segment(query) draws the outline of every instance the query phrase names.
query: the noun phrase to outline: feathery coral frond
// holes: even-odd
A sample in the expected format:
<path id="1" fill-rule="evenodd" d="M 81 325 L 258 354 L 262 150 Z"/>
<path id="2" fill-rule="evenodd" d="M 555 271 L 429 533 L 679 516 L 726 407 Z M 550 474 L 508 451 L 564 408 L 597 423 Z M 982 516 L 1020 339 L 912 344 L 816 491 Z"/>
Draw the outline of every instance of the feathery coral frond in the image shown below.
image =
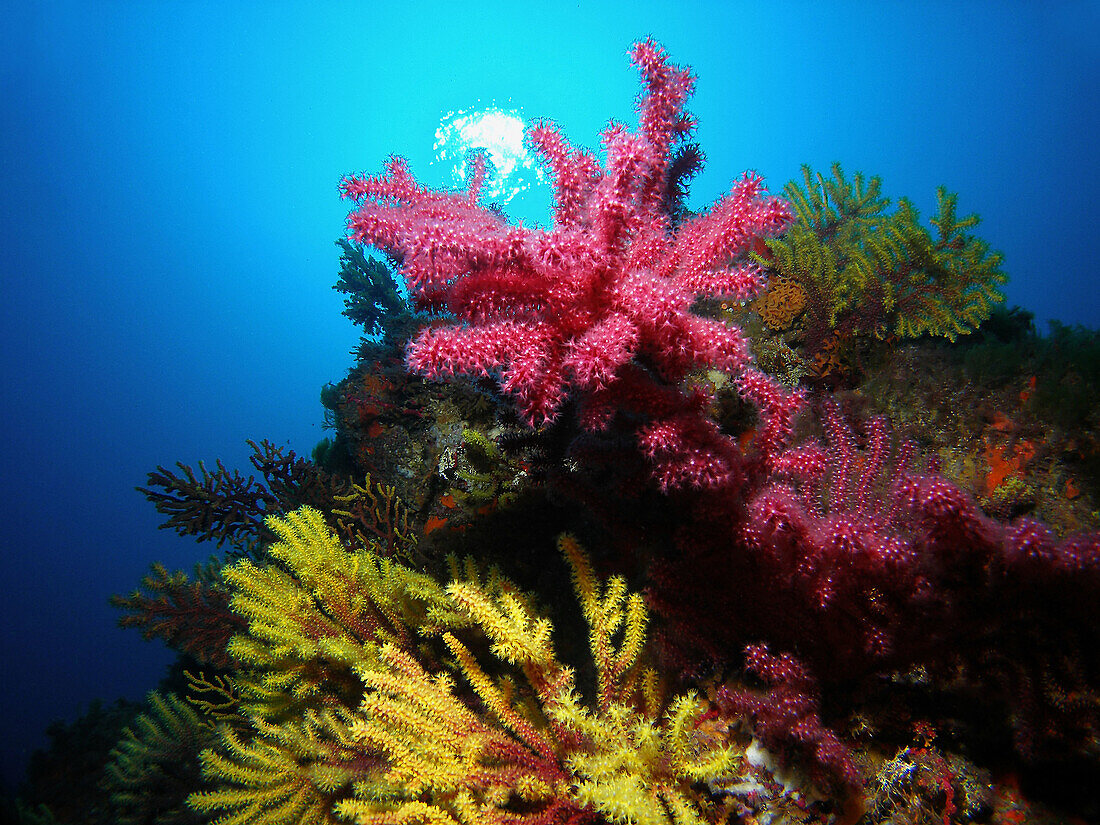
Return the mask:
<path id="1" fill-rule="evenodd" d="M 221 788 L 192 794 L 187 803 L 196 810 L 206 812 L 227 811 L 215 821 L 220 825 L 333 825 L 338 821 L 333 813 L 336 797 L 352 780 L 355 768 L 362 765 L 364 756 L 351 737 L 346 713 L 310 711 L 297 721 L 275 725 L 257 719 L 255 735 L 247 741 L 228 729 L 222 729 L 220 749 L 203 751 L 202 758 L 205 777 L 220 783 Z"/>
<path id="2" fill-rule="evenodd" d="M 195 816 L 185 805 L 187 797 L 200 783 L 200 753 L 218 738 L 213 729 L 182 699 L 174 694 L 152 692 L 148 696 L 149 710 L 136 718 L 112 751 L 104 770 L 103 785 L 110 794 L 113 819 L 119 825 L 141 825 L 152 820 L 179 823 L 193 822 Z"/>
<path id="3" fill-rule="evenodd" d="M 767 240 L 768 258 L 756 255 L 756 260 L 801 285 L 810 296 L 807 308 L 811 337 L 823 338 L 825 329 L 834 328 L 883 336 L 890 332 L 904 338 L 938 334 L 951 340 L 976 328 L 989 314 L 994 305 L 1004 300 L 1000 288 L 1008 278 L 999 268 L 1004 258 L 969 231 L 980 222 L 975 214 L 956 220 L 957 196 L 941 186 L 937 192 L 938 213 L 929 221 L 936 230 L 935 237 L 920 223 L 917 211 L 910 201 L 900 198 L 896 210 L 889 212 L 890 200 L 881 195 L 881 178 L 873 177 L 867 182 L 859 172 L 850 180 L 836 163 L 829 178 L 804 165 L 802 186 L 790 181 L 783 191 L 795 208 L 797 219 L 781 237 Z"/>
<path id="4" fill-rule="evenodd" d="M 448 605 L 445 593 L 435 580 L 368 551 L 345 551 L 318 511 L 306 506 L 282 518 L 271 518 L 267 525 L 281 540 L 267 552 L 282 565 L 260 566 L 246 559 L 225 569 L 222 574 L 234 591 L 231 607 L 249 621 L 249 634 L 235 637 L 230 646 L 231 653 L 255 671 L 259 679 L 245 683 L 245 692 L 255 711 L 269 717 L 286 711 L 285 705 L 271 706 L 268 701 L 311 702 L 342 685 L 346 701 L 355 705 L 360 690 L 349 668 L 376 655 L 379 645 L 389 641 L 411 646 L 415 631 L 429 621 L 429 612 L 443 613 Z"/>
<path id="5" fill-rule="evenodd" d="M 194 580 L 182 572 L 170 573 L 162 564 L 154 563 L 151 572 L 141 580 L 145 592 L 139 590 L 126 597 L 116 595 L 110 599 L 111 605 L 128 612 L 119 621 L 119 626 L 140 628 L 144 639 L 162 638 L 170 647 L 194 657 L 198 662 L 224 668 L 231 664 L 228 648 L 230 638 L 244 627 L 243 620 L 229 609 L 228 595 L 211 566 L 197 566 Z"/>

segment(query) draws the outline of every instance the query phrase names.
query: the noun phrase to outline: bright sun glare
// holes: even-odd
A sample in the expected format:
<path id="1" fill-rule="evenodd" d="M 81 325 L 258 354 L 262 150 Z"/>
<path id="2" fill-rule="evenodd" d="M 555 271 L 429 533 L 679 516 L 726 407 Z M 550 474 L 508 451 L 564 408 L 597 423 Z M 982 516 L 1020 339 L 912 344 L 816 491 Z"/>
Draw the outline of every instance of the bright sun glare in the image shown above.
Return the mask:
<path id="1" fill-rule="evenodd" d="M 482 150 L 488 155 L 493 171 L 485 186 L 484 197 L 503 206 L 520 194 L 542 180 L 542 171 L 535 157 L 528 150 L 523 142 L 525 122 L 517 112 L 491 107 L 486 109 L 452 112 L 444 117 L 436 131 L 434 147 L 435 162 L 448 164 L 455 186 L 465 186 L 467 158 L 471 150 Z"/>

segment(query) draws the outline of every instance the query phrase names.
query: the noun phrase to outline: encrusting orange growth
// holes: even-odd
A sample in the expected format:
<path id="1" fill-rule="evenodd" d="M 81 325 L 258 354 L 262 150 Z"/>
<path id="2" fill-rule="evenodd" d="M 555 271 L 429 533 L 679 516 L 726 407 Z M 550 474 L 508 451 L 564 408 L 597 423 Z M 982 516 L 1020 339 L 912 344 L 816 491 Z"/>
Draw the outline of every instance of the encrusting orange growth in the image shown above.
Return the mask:
<path id="1" fill-rule="evenodd" d="M 794 321 L 805 310 L 807 298 L 804 288 L 796 281 L 790 278 L 781 277 L 775 279 L 766 291 L 753 303 L 763 322 L 772 330 L 779 331 L 788 329 Z"/>
<path id="2" fill-rule="evenodd" d="M 1028 440 L 1023 440 L 1012 446 L 987 444 L 984 456 L 990 469 L 985 478 L 985 488 L 987 494 L 991 494 L 1006 480 L 1011 477 L 1022 478 L 1024 469 L 1029 462 L 1035 457 L 1036 449 L 1034 443 Z"/>

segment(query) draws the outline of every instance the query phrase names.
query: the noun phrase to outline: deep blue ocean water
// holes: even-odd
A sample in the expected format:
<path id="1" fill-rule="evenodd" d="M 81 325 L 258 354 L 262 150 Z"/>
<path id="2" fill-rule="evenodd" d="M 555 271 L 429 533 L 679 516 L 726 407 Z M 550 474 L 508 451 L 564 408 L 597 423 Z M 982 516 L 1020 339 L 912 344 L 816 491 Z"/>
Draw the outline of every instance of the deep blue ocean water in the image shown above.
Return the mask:
<path id="1" fill-rule="evenodd" d="M 0 703 L 5 719 L 0 766 L 5 784 L 15 783 L 50 719 L 74 719 L 93 697 L 137 699 L 155 685 L 172 655 L 118 627 L 107 596 L 131 591 L 154 559 L 187 570 L 211 550 L 155 529 L 160 518 L 134 489 L 156 465 L 222 459 L 229 467 L 247 467 L 247 438 L 266 438 L 307 455 L 323 434 L 319 389 L 344 376 L 359 336 L 333 290 L 345 213 L 335 185 L 349 171 L 377 172 L 389 153 L 405 154 L 422 182 L 450 185 L 450 168 L 436 159 L 435 131 L 449 115 L 491 109 L 556 120 L 575 143 L 595 148 L 607 119 L 630 120 L 638 80 L 625 55 L 630 43 L 650 34 L 699 76 L 692 109 L 708 165 L 693 187 L 694 207 L 713 201 L 746 169 L 757 169 L 777 192 L 806 163 L 882 175 L 885 194 L 908 197 L 927 214 L 939 184 L 959 193 L 959 211 L 984 217 L 978 232 L 1005 255 L 1008 299 L 1047 319 L 1100 327 L 1095 255 L 1100 150 L 1100 5 L 1094 2 L 752 3 L 723 2 L 427 3 L 5 2 L 0 13 L 0 163 L 3 221 L 0 339 L 0 646 Z M 508 204 L 511 215 L 545 223 L 547 197 L 536 186 Z"/>

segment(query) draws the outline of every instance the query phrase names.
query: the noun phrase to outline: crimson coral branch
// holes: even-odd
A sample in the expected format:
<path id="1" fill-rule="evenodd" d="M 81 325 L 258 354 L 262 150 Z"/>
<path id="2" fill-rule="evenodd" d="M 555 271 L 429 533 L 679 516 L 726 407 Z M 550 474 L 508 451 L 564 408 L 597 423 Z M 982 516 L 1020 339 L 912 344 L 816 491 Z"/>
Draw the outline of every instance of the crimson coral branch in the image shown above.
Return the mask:
<path id="1" fill-rule="evenodd" d="M 732 471 L 721 434 L 701 418 L 699 399 L 676 390 L 674 409 L 668 410 L 667 389 L 676 387 L 690 370 L 706 366 L 739 373 L 749 358 L 740 330 L 690 312 L 698 296 L 750 296 L 761 284 L 761 272 L 745 255 L 755 239 L 780 232 L 792 217 L 786 202 L 766 195 L 761 177 L 749 171 L 709 211 L 676 225 L 668 210 L 672 152 L 695 125 L 683 108 L 695 83 L 689 71 L 671 64 L 663 50 L 650 40 L 632 49 L 633 62 L 641 71 L 644 89 L 637 105 L 639 129 L 612 122 L 601 136 L 606 160 L 603 167 L 592 154 L 572 147 L 555 125 L 543 121 L 528 130 L 527 140 L 548 166 L 554 183 L 554 223 L 548 230 L 515 226 L 476 202 L 482 174 L 463 192 L 437 192 L 418 185 L 402 159 L 392 159 L 381 177 L 345 177 L 342 194 L 358 203 L 348 220 L 349 238 L 375 246 L 402 262 L 402 272 L 421 306 L 449 312 L 454 322 L 426 328 L 408 345 L 408 366 L 432 378 L 457 374 L 497 377 L 531 426 L 555 419 L 570 396 L 596 409 L 620 409 L 623 394 L 643 403 L 629 410 L 654 426 L 647 451 L 661 486 L 712 485 L 728 481 Z M 581 417 L 590 429 L 607 425 L 606 416 Z M 698 466 L 687 467 L 679 460 L 694 449 Z M 649 397 L 664 410 L 655 416 Z"/>
<path id="2" fill-rule="evenodd" d="M 230 610 L 228 593 L 220 586 L 208 568 L 196 568 L 196 577 L 192 580 L 183 572 L 170 573 L 162 564 L 155 563 L 150 574 L 144 577 L 142 583 L 144 590 L 138 590 L 128 596 L 112 596 L 111 605 L 128 612 L 118 620 L 120 626 L 138 628 L 146 640 L 158 637 L 177 651 L 191 656 L 199 662 L 221 668 L 228 668 L 234 662 L 227 651 L 230 638 L 244 629 L 246 622 Z"/>
<path id="3" fill-rule="evenodd" d="M 781 752 L 801 749 L 811 757 L 811 771 L 820 779 L 838 781 L 852 789 L 861 788 L 861 775 L 849 751 L 833 732 L 823 726 L 820 717 L 816 683 L 801 663 L 788 654 L 772 655 L 766 645 L 749 645 L 745 651 L 747 668 L 761 678 L 768 686 L 767 694 L 762 695 L 746 690 L 734 690 L 724 685 L 717 692 L 717 703 L 722 713 L 731 717 L 746 716 L 753 722 L 755 731 L 769 747 Z"/>

